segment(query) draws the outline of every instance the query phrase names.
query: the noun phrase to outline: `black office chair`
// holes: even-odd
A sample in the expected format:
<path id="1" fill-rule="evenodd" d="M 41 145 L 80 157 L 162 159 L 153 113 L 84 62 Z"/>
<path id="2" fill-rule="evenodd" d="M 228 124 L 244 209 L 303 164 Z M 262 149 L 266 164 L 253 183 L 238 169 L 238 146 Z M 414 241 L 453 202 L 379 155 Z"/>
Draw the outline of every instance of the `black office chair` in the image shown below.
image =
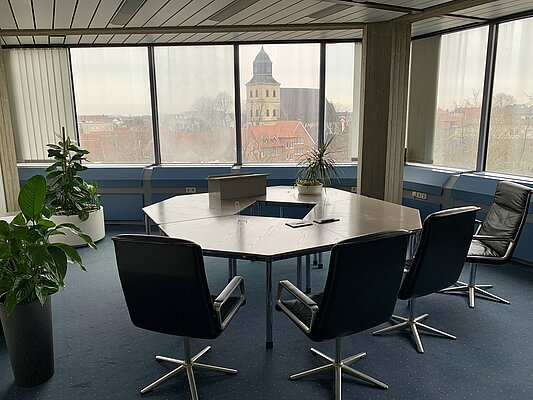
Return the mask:
<path id="1" fill-rule="evenodd" d="M 202 251 L 199 245 L 189 241 L 159 236 L 123 234 L 113 238 L 120 279 L 131 320 L 135 326 L 152 331 L 184 337 L 185 361 L 156 355 L 156 360 L 169 362 L 178 365 L 175 369 L 141 390 L 142 395 L 174 376 L 186 372 L 192 399 L 198 399 L 193 370 L 212 371 L 235 374 L 237 370 L 198 363 L 198 359 L 210 349 L 210 345 L 191 357 L 190 338 L 214 339 L 220 335 L 240 307 L 245 303 L 243 278 L 239 276 L 234 277 L 217 298 L 210 295 L 205 273 Z M 231 296 L 238 287 L 240 291 L 240 296 Z"/>
<path id="2" fill-rule="evenodd" d="M 341 376 L 343 372 L 387 390 L 387 385 L 374 378 L 353 369 L 349 365 L 353 362 L 364 357 L 367 353 L 360 353 L 341 360 L 341 338 L 373 327 L 387 320 L 392 315 L 403 271 L 409 233 L 405 231 L 393 231 L 346 240 L 338 243 L 332 248 L 327 279 L 323 293 L 308 296 L 287 280 L 280 282 L 277 290 L 276 308 L 282 311 L 314 342 L 335 339 L 335 354 L 334 359 L 311 347 L 311 351 L 328 361 L 326 365 L 289 376 L 293 380 L 332 370 L 335 370 L 335 398 L 339 400 L 341 396 Z M 284 300 L 280 297 L 285 291 L 292 295 L 293 300 Z"/>
<path id="3" fill-rule="evenodd" d="M 411 329 L 418 352 L 423 353 L 424 351 L 419 334 L 418 329 L 451 339 L 456 339 L 456 337 L 422 323 L 429 315 L 425 314 L 415 317 L 414 313 L 415 299 L 431 294 L 456 282 L 463 268 L 466 256 L 474 230 L 476 214 L 478 207 L 469 206 L 435 212 L 429 215 L 424 222 L 421 238 L 412 263 L 405 276 L 398 295 L 398 299 L 409 300 L 409 318 L 392 315 L 391 319 L 397 324 L 378 330 L 372 334 L 376 335 L 406 329 Z"/>
<path id="4" fill-rule="evenodd" d="M 490 285 L 477 285 L 475 282 L 478 263 L 501 265 L 509 261 L 512 256 L 527 218 L 530 201 L 533 189 L 508 181 L 503 181 L 498 184 L 493 202 L 484 221 L 478 221 L 480 225 L 471 243 L 466 260 L 470 265 L 469 283 L 458 281 L 456 285 L 442 290 L 441 293 L 453 293 L 468 292 L 470 308 L 475 308 L 475 294 L 483 295 L 483 297 L 503 303 L 510 304 L 508 300 L 493 294 L 485 289 L 493 287 Z"/>

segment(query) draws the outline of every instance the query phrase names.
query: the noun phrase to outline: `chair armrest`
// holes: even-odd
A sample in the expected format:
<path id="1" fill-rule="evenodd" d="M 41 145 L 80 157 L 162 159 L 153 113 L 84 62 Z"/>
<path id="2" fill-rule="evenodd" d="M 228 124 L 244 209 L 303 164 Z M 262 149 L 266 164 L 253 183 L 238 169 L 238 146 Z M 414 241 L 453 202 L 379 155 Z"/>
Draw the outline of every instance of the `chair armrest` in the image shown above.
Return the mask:
<path id="1" fill-rule="evenodd" d="M 301 329 L 306 333 L 310 332 L 314 323 L 316 314 L 318 313 L 319 307 L 315 302 L 288 280 L 284 280 L 279 282 L 276 299 L 276 305 Z M 311 319 L 308 327 L 281 301 L 281 297 L 283 290 L 287 291 L 291 295 L 311 311 Z"/>
<path id="2" fill-rule="evenodd" d="M 221 329 L 225 329 L 228 324 L 233 318 L 239 308 L 244 304 L 245 300 L 245 296 L 244 281 L 242 276 L 235 276 L 222 291 L 217 297 L 214 301 L 213 305 L 218 321 L 220 325 Z M 240 297 L 236 303 L 228 313 L 224 319 L 222 319 L 222 312 L 221 314 L 222 307 L 238 287 L 240 290 Z"/>
<path id="3" fill-rule="evenodd" d="M 513 238 L 509 237 L 496 236 L 484 235 L 474 235 L 473 238 L 475 240 L 479 240 L 498 241 L 505 241 L 510 242 L 508 241 L 513 241 Z"/>

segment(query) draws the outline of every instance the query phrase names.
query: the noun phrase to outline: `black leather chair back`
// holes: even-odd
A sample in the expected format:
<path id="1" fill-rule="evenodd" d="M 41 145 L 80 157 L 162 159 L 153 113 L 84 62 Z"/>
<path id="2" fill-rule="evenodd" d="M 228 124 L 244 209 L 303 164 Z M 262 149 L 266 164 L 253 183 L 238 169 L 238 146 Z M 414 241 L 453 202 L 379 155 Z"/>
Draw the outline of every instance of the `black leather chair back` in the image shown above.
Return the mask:
<path id="1" fill-rule="evenodd" d="M 216 320 L 212 301 L 205 274 L 202 251 L 199 245 L 189 241 L 159 236 L 124 234 L 113 238 L 119 275 L 131 320 L 135 326 L 152 331 L 187 337 L 211 339 L 220 335 L 221 329 Z"/>
<path id="2" fill-rule="evenodd" d="M 371 235 L 362 240 L 361 238 L 350 239 L 340 242 L 332 248 L 327 279 L 316 320 L 309 335 L 311 339 L 318 341 L 327 340 L 348 335 L 362 331 L 387 321 L 391 315 L 395 305 L 404 267 L 406 251 L 409 233 L 405 231 L 395 231 Z"/>
<path id="3" fill-rule="evenodd" d="M 463 267 L 474 231 L 476 214 L 478 207 L 470 206 L 439 211 L 431 214 L 424 220 L 422 235 L 412 264 L 402 284 L 398 297 L 403 300 L 424 296 L 453 285 L 458 279 Z"/>
<path id="4" fill-rule="evenodd" d="M 533 189 L 508 181 L 502 181 L 497 186 L 494 200 L 480 229 L 476 234 L 503 237 L 508 237 L 510 241 L 492 241 L 482 240 L 483 244 L 488 246 L 495 251 L 500 257 L 504 257 L 506 260 L 511 257 L 527 217 L 530 200 Z"/>

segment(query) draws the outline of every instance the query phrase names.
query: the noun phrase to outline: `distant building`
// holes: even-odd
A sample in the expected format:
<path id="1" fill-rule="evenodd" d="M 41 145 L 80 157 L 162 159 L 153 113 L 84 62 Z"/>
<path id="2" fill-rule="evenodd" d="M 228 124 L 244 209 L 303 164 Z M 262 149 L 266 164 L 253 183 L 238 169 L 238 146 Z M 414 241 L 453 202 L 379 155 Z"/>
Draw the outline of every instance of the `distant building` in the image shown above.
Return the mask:
<path id="1" fill-rule="evenodd" d="M 316 139 L 309 132 L 309 128 L 316 130 L 318 111 L 318 90 L 301 88 L 281 88 L 281 84 L 274 79 L 272 73 L 272 62 L 262 46 L 253 63 L 253 75 L 250 81 L 246 83 L 246 109 L 243 121 L 243 157 L 246 162 L 298 162 L 307 150 L 315 147 Z"/>
<path id="2" fill-rule="evenodd" d="M 249 123 L 256 125 L 264 125 L 273 124 L 280 119 L 280 84 L 272 77 L 272 63 L 263 46 L 253 62 L 253 77 L 246 85 L 246 118 Z"/>
<path id="3" fill-rule="evenodd" d="M 314 142 L 308 132 L 300 121 L 277 121 L 276 123 L 267 125 L 248 125 L 244 133 L 243 149 L 244 157 L 248 162 L 297 162 L 301 160 L 307 149 L 314 147 Z"/>

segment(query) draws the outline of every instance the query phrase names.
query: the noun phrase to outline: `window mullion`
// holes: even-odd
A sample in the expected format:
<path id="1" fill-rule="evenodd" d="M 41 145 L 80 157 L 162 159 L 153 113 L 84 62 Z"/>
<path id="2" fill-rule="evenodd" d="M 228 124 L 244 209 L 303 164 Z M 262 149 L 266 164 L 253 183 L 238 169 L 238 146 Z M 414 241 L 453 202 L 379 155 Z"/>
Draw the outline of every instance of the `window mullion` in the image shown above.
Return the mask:
<path id="1" fill-rule="evenodd" d="M 498 34 L 498 24 L 491 24 L 489 28 L 487 46 L 486 62 L 485 67 L 483 93 L 482 101 L 481 116 L 477 154 L 476 171 L 484 171 L 486 168 L 488 145 L 488 139 L 490 123 L 490 119 L 492 104 L 492 98 L 494 83 L 495 64 L 496 58 Z"/>
<path id="2" fill-rule="evenodd" d="M 319 134 L 317 135 L 318 139 L 318 146 L 322 145 L 326 139 L 324 138 L 325 132 L 325 92 L 326 70 L 326 43 L 322 42 L 320 44 L 320 58 L 319 85 L 319 109 L 318 130 Z"/>
<path id="3" fill-rule="evenodd" d="M 236 161 L 236 165 L 242 165 L 242 137 L 241 133 L 242 129 L 241 122 L 241 105 L 240 82 L 240 76 L 239 53 L 239 45 L 235 44 L 233 47 L 234 51 L 234 92 L 235 100 L 234 104 L 235 110 L 235 119 Z"/>
<path id="4" fill-rule="evenodd" d="M 151 101 L 152 123 L 153 142 L 154 150 L 154 165 L 161 165 L 161 150 L 160 146 L 159 121 L 157 91 L 156 80 L 155 65 L 154 46 L 147 46 L 148 56 L 148 64 L 149 78 Z"/>

